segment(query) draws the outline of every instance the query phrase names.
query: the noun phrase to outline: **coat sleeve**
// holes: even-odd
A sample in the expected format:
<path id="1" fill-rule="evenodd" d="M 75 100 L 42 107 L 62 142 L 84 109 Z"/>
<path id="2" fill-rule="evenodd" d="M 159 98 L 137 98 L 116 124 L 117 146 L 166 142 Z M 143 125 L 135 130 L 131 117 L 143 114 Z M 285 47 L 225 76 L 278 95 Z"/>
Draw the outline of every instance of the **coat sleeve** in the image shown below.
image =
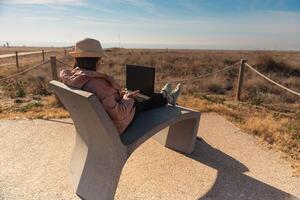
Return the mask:
<path id="1" fill-rule="evenodd" d="M 133 106 L 134 104 L 134 99 L 130 98 L 126 98 L 119 96 L 119 101 L 116 100 L 116 95 L 120 95 L 119 94 L 116 89 L 109 84 L 105 81 L 100 79 L 96 80 L 91 80 L 85 85 L 85 89 L 97 95 L 98 98 L 102 104 L 104 108 L 111 118 L 118 121 L 123 120 L 129 116 L 134 110 Z"/>
<path id="2" fill-rule="evenodd" d="M 112 119 L 114 119 L 118 121 L 123 120 L 129 116 L 131 112 L 133 112 L 134 99 L 130 98 L 123 98 L 119 101 L 116 101 L 114 95 L 111 95 L 101 99 L 101 101 L 105 109 L 108 113 Z"/>

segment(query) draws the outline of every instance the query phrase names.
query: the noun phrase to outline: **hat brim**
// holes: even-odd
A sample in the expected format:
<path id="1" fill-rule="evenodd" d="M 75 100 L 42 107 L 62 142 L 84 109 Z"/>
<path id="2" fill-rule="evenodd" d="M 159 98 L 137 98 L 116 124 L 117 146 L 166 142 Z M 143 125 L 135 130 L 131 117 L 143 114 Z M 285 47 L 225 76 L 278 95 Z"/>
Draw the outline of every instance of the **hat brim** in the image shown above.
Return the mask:
<path id="1" fill-rule="evenodd" d="M 99 57 L 99 58 L 104 56 L 107 57 L 109 56 L 103 52 L 99 53 L 101 52 L 97 53 L 99 52 L 80 52 L 72 51 L 74 52 L 69 52 L 69 56 L 70 54 L 71 56 L 76 58 L 85 57 L 89 57 L 93 58 L 91 57 L 95 58 Z"/>

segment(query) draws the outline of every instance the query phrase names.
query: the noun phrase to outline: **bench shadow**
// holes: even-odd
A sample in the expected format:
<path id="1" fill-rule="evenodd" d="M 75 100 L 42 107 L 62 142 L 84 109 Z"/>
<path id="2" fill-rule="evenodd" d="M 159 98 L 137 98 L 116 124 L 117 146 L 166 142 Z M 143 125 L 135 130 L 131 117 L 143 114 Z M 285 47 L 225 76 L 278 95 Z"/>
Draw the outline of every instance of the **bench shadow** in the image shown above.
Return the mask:
<path id="1" fill-rule="evenodd" d="M 198 200 L 257 200 L 286 200 L 290 199 L 292 200 L 296 200 L 297 198 L 281 190 L 260 181 L 248 176 L 244 174 L 242 174 L 250 170 L 246 166 L 228 155 L 219 150 L 214 148 L 207 143 L 202 139 L 198 138 L 196 144 L 195 151 L 190 155 L 185 155 L 190 158 L 202 163 L 217 170 L 217 177 L 213 186 L 205 195 L 198 198 Z"/>

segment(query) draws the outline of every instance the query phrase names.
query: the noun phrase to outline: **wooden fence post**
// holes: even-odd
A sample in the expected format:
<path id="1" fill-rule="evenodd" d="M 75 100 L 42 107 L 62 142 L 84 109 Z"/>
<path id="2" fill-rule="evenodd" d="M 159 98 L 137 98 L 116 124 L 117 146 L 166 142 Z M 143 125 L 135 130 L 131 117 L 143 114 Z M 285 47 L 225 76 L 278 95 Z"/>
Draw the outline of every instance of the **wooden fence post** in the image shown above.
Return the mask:
<path id="1" fill-rule="evenodd" d="M 58 80 L 57 71 L 56 58 L 55 56 L 51 56 L 50 59 L 51 68 L 52 74 L 52 79 L 54 80 Z M 57 105 L 62 106 L 60 107 L 64 107 L 60 100 L 59 99 L 56 94 L 54 94 L 55 96 L 56 102 L 57 100 Z"/>
<path id="2" fill-rule="evenodd" d="M 18 52 L 16 50 L 15 55 L 16 59 L 16 63 L 17 71 L 19 71 L 19 65 Z"/>
<path id="3" fill-rule="evenodd" d="M 55 56 L 51 56 L 50 59 L 51 66 L 52 78 L 54 80 L 58 80 L 57 72 L 56 57 Z"/>
<path id="4" fill-rule="evenodd" d="M 42 51 L 42 56 L 44 62 L 45 60 L 45 53 L 43 49 Z"/>
<path id="5" fill-rule="evenodd" d="M 240 66 L 238 81 L 236 96 L 236 100 L 239 101 L 240 101 L 242 86 L 243 86 L 244 72 L 245 61 L 246 62 L 248 61 L 244 59 L 241 59 Z"/>
<path id="6" fill-rule="evenodd" d="M 64 49 L 65 58 L 67 55 L 67 51 L 68 50 Z"/>

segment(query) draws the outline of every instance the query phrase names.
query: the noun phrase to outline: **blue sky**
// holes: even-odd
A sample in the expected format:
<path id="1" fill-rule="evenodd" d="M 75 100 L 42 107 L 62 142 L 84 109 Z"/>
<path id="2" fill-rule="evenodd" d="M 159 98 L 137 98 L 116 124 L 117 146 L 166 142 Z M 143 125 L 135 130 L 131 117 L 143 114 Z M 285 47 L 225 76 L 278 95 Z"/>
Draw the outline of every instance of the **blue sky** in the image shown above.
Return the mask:
<path id="1" fill-rule="evenodd" d="M 118 45 L 120 36 L 121 45 L 127 47 L 195 48 L 228 49 L 245 49 L 300 50 L 300 0 L 165 0 L 88 0 L 0 0 L 0 41 L 18 41 L 18 44 L 52 44 L 69 45 L 82 38 L 89 37 L 99 39 L 105 46 Z"/>

